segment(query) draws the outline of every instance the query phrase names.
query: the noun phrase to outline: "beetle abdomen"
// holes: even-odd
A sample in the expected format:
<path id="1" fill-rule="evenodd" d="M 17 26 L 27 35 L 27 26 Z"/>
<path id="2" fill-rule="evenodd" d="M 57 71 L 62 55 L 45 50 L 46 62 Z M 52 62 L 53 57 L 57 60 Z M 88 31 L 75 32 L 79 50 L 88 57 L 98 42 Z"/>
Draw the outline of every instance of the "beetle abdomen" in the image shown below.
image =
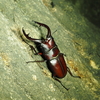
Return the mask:
<path id="1" fill-rule="evenodd" d="M 67 72 L 67 67 L 62 53 L 59 53 L 57 57 L 51 60 L 47 61 L 49 71 L 50 70 L 52 74 L 52 76 L 59 78 L 62 78 L 66 76 Z"/>

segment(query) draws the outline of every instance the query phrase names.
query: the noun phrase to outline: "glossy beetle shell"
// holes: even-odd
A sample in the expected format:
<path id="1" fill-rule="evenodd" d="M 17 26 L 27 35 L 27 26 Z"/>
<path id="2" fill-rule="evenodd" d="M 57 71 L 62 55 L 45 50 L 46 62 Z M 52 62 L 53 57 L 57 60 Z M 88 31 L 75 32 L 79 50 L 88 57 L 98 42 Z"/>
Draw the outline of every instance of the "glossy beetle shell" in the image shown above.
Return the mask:
<path id="1" fill-rule="evenodd" d="M 54 59 L 47 61 L 48 69 L 51 71 L 52 75 L 58 78 L 62 78 L 66 76 L 67 72 L 67 67 L 64 59 L 63 54 L 60 53 L 56 58 L 57 59 Z"/>
<path id="2" fill-rule="evenodd" d="M 66 75 L 68 71 L 70 75 L 77 78 L 81 78 L 78 76 L 76 76 L 72 75 L 72 74 L 69 68 L 68 68 L 64 59 L 64 54 L 62 53 L 60 53 L 60 51 L 57 46 L 52 36 L 51 37 L 51 32 L 50 28 L 46 25 L 42 23 L 36 22 L 35 20 L 35 23 L 39 24 L 39 25 L 44 27 L 47 28 L 48 32 L 47 31 L 46 39 L 37 39 L 29 37 L 28 34 L 25 33 L 24 29 L 22 29 L 23 33 L 27 39 L 31 40 L 32 41 L 36 44 L 37 50 L 38 48 L 39 53 L 38 54 L 33 46 L 29 46 L 34 50 L 35 54 L 41 55 L 43 57 L 44 61 L 46 61 L 48 69 L 51 71 L 52 75 L 52 77 L 56 80 L 67 90 L 68 90 L 61 82 L 61 81 L 56 78 L 64 78 Z M 44 62 L 42 61 L 33 61 L 36 62 Z"/>

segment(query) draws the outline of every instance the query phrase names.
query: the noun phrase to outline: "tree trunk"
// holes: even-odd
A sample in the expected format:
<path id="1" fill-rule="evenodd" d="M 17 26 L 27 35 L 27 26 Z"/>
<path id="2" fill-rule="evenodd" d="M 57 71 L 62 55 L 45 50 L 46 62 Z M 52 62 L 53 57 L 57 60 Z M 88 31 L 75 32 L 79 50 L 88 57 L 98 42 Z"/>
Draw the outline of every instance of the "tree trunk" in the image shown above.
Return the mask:
<path id="1" fill-rule="evenodd" d="M 49 0 L 1 0 L 0 5 L 0 61 L 0 100 L 100 100 L 100 88 L 99 84 L 100 80 L 99 76 L 100 72 L 100 29 L 91 22 L 81 15 L 77 8 L 74 9 L 74 2 L 63 1 L 59 0 L 54 0 L 53 2 Z M 67 91 L 56 81 L 51 78 L 51 74 L 47 68 L 47 66 L 44 61 L 44 63 L 25 63 L 28 61 L 32 61 L 42 59 L 41 57 L 36 55 L 31 51 L 29 46 L 22 40 L 21 35 L 23 38 L 22 28 L 24 28 L 27 34 L 30 33 L 30 36 L 39 39 L 41 35 L 46 36 L 47 32 L 43 27 L 40 31 L 40 28 L 32 22 L 32 20 L 40 22 L 45 24 L 49 26 L 52 32 L 52 34 L 61 52 L 66 55 L 65 59 L 68 66 L 73 74 L 81 77 L 81 79 L 72 77 L 68 74 L 62 79 L 60 79 L 63 85 L 67 88 L 69 88 L 69 91 Z M 58 32 L 53 33 L 56 29 Z M 79 0 L 75 0 L 78 4 Z M 34 46 L 34 43 L 30 43 Z M 25 41 L 29 42 L 28 40 Z"/>

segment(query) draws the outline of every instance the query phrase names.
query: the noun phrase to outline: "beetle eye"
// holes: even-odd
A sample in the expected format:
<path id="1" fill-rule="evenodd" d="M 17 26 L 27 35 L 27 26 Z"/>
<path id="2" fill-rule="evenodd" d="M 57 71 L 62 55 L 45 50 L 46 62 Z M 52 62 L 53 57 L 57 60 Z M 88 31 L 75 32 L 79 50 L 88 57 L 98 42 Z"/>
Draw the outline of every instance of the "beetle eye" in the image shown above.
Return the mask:
<path id="1" fill-rule="evenodd" d="M 52 39 L 50 38 L 48 38 L 47 37 L 46 42 L 48 42 Z"/>
<path id="2" fill-rule="evenodd" d="M 52 37 L 50 37 L 46 39 L 48 40 L 48 41 L 52 39 Z"/>

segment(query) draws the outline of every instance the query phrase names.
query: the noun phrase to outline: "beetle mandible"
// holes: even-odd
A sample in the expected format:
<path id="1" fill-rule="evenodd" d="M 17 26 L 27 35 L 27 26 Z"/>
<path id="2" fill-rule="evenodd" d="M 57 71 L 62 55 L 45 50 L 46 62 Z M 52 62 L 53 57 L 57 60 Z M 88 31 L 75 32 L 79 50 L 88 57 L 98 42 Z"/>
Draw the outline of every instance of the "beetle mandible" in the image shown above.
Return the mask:
<path id="1" fill-rule="evenodd" d="M 42 61 L 28 61 L 31 62 L 42 62 L 46 61 L 48 69 L 49 69 L 52 74 L 52 78 L 56 80 L 67 90 L 68 90 L 61 82 L 61 81 L 57 79 L 59 78 L 64 78 L 66 75 L 68 71 L 70 75 L 74 77 L 81 78 L 78 76 L 74 76 L 71 72 L 69 68 L 68 68 L 64 59 L 64 54 L 59 52 L 61 51 L 58 49 L 58 47 L 55 42 L 51 34 L 51 31 L 49 27 L 45 24 L 35 21 L 34 22 L 40 26 L 44 27 L 48 30 L 47 31 L 46 39 L 42 38 L 43 39 L 37 39 L 29 37 L 29 34 L 26 34 L 24 30 L 25 29 L 22 29 L 24 36 L 28 39 L 32 41 L 36 44 L 36 46 L 39 51 L 39 53 L 36 51 L 34 47 L 30 45 L 30 47 L 34 50 L 35 54 L 40 55 L 42 56 L 44 60 Z"/>

